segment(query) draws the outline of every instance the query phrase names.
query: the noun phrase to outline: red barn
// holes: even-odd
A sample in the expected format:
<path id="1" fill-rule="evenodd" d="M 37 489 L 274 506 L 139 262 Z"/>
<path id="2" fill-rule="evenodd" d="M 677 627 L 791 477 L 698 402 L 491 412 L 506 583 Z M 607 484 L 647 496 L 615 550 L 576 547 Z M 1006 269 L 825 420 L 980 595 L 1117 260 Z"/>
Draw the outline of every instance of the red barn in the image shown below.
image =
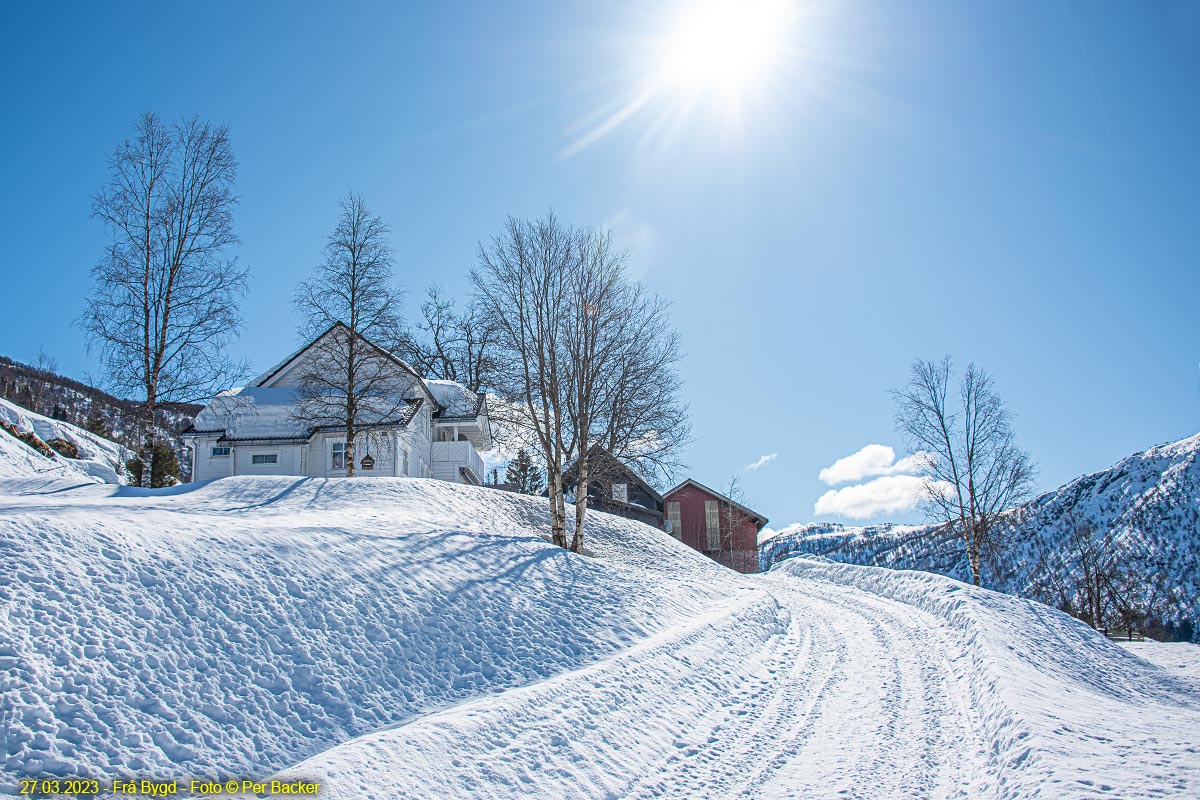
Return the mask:
<path id="1" fill-rule="evenodd" d="M 705 554 L 722 564 L 743 573 L 757 572 L 759 568 L 757 534 L 769 522 L 766 518 L 725 496 L 689 478 L 664 494 L 667 527 L 671 534 L 692 548 Z"/>

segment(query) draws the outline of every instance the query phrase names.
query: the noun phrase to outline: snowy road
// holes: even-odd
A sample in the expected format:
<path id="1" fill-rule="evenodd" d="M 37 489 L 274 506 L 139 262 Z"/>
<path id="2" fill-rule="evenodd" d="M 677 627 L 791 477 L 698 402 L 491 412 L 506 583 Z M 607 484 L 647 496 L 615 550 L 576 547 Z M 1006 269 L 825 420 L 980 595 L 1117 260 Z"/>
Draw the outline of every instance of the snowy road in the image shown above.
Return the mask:
<path id="1" fill-rule="evenodd" d="M 320 779 L 330 797 L 799 798 L 1071 798 L 1194 797 L 1200 770 L 1200 697 L 1144 661 L 1125 661 L 1125 654 L 1105 642 L 1094 643 L 1134 680 L 1159 682 L 1155 690 L 1169 695 L 1139 709 L 1151 726 L 1125 724 L 1102 691 L 1075 698 L 1076 711 L 1109 719 L 1109 724 L 1091 719 L 1082 735 L 1065 723 L 1073 709 L 1057 709 L 1060 729 L 1039 729 L 1035 713 L 1021 716 L 1022 692 L 1046 678 L 1034 654 L 1019 654 L 1025 671 L 996 659 L 984 673 L 972 648 L 988 642 L 939 616 L 903 601 L 832 580 L 773 574 L 755 578 L 761 589 L 602 662 L 529 687 L 458 706 L 394 729 L 355 740 L 300 764 L 285 774 Z"/>
<path id="2" fill-rule="evenodd" d="M 544 797 L 796 797 L 954 798 L 971 796 L 976 764 L 984 762 L 968 703 L 956 687 L 940 639 L 946 634 L 937 620 L 911 606 L 842 587 L 764 575 L 764 591 L 597 665 L 494 699 L 481 700 L 345 745 L 296 767 L 290 775 L 321 775 L 334 797 L 399 797 L 446 796 L 506 797 L 518 791 Z M 342 775 L 365 779 L 343 783 Z"/>

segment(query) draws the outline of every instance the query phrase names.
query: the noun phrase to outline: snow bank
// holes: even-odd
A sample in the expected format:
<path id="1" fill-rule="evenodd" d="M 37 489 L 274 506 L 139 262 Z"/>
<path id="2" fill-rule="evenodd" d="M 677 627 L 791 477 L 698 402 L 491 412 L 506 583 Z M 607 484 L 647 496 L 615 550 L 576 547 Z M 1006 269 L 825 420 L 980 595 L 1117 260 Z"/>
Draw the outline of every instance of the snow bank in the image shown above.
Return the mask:
<path id="1" fill-rule="evenodd" d="M 124 462 L 134 454 L 117 444 L 71 424 L 40 415 L 0 398 L 0 422 L 13 426 L 19 433 L 32 433 L 44 442 L 61 440 L 76 446 L 79 458 L 68 458 L 56 452 L 49 456 L 44 455 L 8 433 L 0 429 L 0 478 L 15 478 L 42 475 L 57 475 L 62 476 L 81 475 L 97 482 L 110 483 L 125 483 Z"/>
<path id="2" fill-rule="evenodd" d="M 395 479 L 334 480 L 244 477 L 166 490 L 78 486 L 51 480 L 0 483 L 0 563 L 5 564 L 5 613 L 0 616 L 0 662 L 11 704 L 5 766 L 7 776 L 151 774 L 267 774 L 341 742 L 465 700 L 532 683 L 604 658 L 739 592 L 735 578 L 658 531 L 624 520 L 597 515 L 589 545 L 601 558 L 580 558 L 545 543 L 544 500 L 429 480 Z"/>
<path id="3" fill-rule="evenodd" d="M 1001 797 L 1192 797 L 1200 784 L 1200 684 L 1133 655 L 1081 622 L 1041 604 L 982 589 L 934 574 L 838 564 L 827 560 L 801 557 L 782 562 L 773 572 L 799 579 L 824 581 L 902 603 L 939 619 L 946 635 L 929 643 L 946 649 L 949 666 L 978 717 L 984 740 L 990 743 L 989 770 L 999 776 L 997 791 Z"/>

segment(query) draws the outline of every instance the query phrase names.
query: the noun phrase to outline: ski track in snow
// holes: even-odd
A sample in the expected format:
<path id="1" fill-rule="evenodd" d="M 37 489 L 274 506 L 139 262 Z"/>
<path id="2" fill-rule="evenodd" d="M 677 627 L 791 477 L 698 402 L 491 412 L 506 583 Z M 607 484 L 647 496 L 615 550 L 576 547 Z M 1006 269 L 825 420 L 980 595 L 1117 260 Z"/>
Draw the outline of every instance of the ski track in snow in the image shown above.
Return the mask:
<path id="1" fill-rule="evenodd" d="M 7 782 L 26 774 L 268 775 L 320 780 L 323 798 L 918 798 L 1062 798 L 1200 798 L 1200 659 L 1166 646 L 1118 647 L 1057 611 L 940 577 L 795 558 L 765 576 L 737 576 L 646 526 L 597 514 L 590 530 L 595 558 L 581 559 L 545 544 L 542 501 L 470 487 L 407 479 L 238 478 L 162 491 L 80 485 L 36 476 L 0 482 L 0 550 L 7 572 L 0 584 L 0 653 Z"/>

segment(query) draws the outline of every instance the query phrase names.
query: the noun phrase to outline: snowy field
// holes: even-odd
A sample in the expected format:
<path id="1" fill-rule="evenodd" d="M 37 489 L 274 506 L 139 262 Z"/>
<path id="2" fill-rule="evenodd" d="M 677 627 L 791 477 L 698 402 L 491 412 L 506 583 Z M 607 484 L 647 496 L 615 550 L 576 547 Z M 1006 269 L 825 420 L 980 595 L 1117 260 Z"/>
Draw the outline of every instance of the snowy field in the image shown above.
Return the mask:
<path id="1" fill-rule="evenodd" d="M 543 501 L 485 489 L 414 479 L 235 478 L 167 490 L 144 490 L 34 473 L 0 479 L 0 639 L 6 791 L 23 776 L 300 777 L 321 782 L 324 798 L 1200 798 L 1200 677 L 1191 651 L 1118 646 L 1050 609 L 930 575 L 792 559 L 765 576 L 737 576 L 646 526 L 601 515 L 592 517 L 590 557 L 573 556 L 548 544 Z"/>

